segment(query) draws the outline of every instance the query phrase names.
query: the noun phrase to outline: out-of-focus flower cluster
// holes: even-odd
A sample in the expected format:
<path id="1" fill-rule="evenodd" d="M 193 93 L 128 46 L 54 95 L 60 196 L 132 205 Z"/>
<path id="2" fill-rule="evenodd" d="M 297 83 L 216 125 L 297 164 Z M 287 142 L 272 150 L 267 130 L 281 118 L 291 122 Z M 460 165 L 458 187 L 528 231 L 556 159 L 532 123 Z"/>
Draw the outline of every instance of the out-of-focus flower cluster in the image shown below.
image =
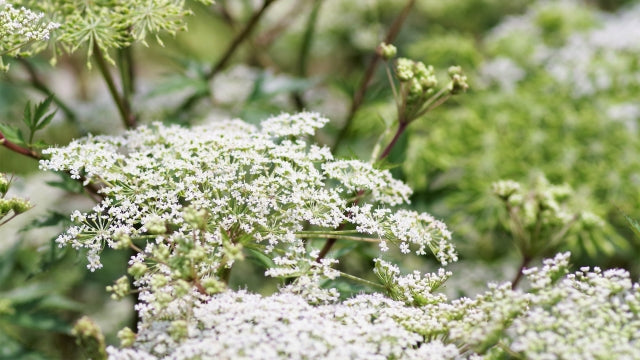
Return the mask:
<path id="1" fill-rule="evenodd" d="M 637 190 L 640 178 L 639 139 L 640 108 L 638 104 L 640 77 L 637 62 L 637 25 L 640 21 L 640 5 L 632 1 L 615 12 L 605 12 L 591 2 L 578 0 L 562 1 L 536 1 L 521 14 L 507 17 L 483 38 L 483 47 L 475 50 L 486 60 L 479 70 L 478 91 L 464 100 L 464 107 L 440 110 L 438 122 L 427 123 L 417 122 L 409 130 L 407 160 L 403 165 L 408 182 L 415 191 L 414 202 L 423 202 L 426 209 L 446 219 L 461 241 L 460 251 L 490 259 L 510 255 L 502 215 L 502 206 L 490 191 L 492 183 L 507 178 L 525 184 L 540 173 L 556 183 L 568 183 L 573 190 L 574 208 L 591 211 L 601 216 L 604 223 L 587 215 L 593 223 L 578 221 L 568 234 L 572 239 L 563 243 L 573 254 L 603 266 L 606 262 L 601 254 L 629 259 L 624 266 L 637 271 L 636 254 L 629 253 L 635 246 L 620 211 L 637 218 Z"/>
<path id="2" fill-rule="evenodd" d="M 102 136 L 80 139 L 63 148 L 52 148 L 43 152 L 49 157 L 41 162 L 41 169 L 70 172 L 71 176 L 100 186 L 104 199 L 89 212 L 76 211 L 71 218 L 76 223 L 57 239 L 58 244 L 88 250 L 89 270 L 101 268 L 100 255 L 105 246 L 117 249 L 132 248 L 138 252 L 130 261 L 129 271 L 144 303 L 137 308 L 143 316 L 167 312 L 173 314 L 188 310 L 190 301 L 223 291 L 233 263 L 256 251 L 271 260 L 265 274 L 274 277 L 305 277 L 302 281 L 314 282 L 337 277 L 340 273 L 332 268 L 338 260 L 319 257 L 319 249 L 312 246 L 311 239 L 326 239 L 332 236 L 379 243 L 382 251 L 388 249 L 387 242 L 398 246 L 403 253 L 425 254 L 428 248 L 443 265 L 458 259 L 450 241 L 451 235 L 444 224 L 429 215 L 406 210 L 394 210 L 393 206 L 406 203 L 411 192 L 407 186 L 393 178 L 388 170 L 377 170 L 367 163 L 354 160 L 335 160 L 327 148 L 307 143 L 302 139 L 329 121 L 315 113 L 302 113 L 294 115 L 284 114 L 267 119 L 259 128 L 238 120 L 224 121 L 190 129 L 157 124 L 132 130 L 119 137 Z M 127 279 L 123 277 L 110 289 L 117 299 L 129 292 Z M 335 294 L 315 294 L 318 301 L 333 298 Z"/>

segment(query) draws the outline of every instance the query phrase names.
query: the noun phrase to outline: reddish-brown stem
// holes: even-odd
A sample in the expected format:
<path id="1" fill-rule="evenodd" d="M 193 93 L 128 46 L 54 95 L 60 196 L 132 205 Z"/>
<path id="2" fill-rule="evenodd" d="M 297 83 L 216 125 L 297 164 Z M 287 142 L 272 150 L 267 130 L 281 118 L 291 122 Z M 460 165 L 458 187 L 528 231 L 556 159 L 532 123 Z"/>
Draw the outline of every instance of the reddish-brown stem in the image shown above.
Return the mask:
<path id="1" fill-rule="evenodd" d="M 13 143 L 6 139 L 6 138 L 2 132 L 0 132 L 0 144 L 12 151 L 32 158 L 36 160 L 40 160 L 40 155 L 37 153 L 29 149 L 25 148 Z"/>
<path id="2" fill-rule="evenodd" d="M 392 149 L 406 129 L 408 124 L 407 122 L 399 122 L 397 130 L 392 139 L 380 155 L 378 159 L 379 160 L 385 159 L 390 153 Z"/>
<path id="3" fill-rule="evenodd" d="M 521 264 L 517 272 L 517 273 L 512 282 L 512 289 L 515 289 L 522 278 L 523 272 L 523 271 L 528 265 L 531 260 L 531 259 L 526 256 L 523 256 L 523 259 Z"/>
<path id="4" fill-rule="evenodd" d="M 12 151 L 19 154 L 29 157 L 35 160 L 39 160 L 42 158 L 41 155 L 36 152 L 13 143 L 6 139 L 6 138 L 2 132 L 0 132 L 0 144 Z M 84 186 L 85 189 L 94 200 L 99 201 L 96 197 L 101 198 L 101 196 L 98 192 L 98 188 L 93 184 L 89 184 Z M 84 182 L 86 179 L 82 178 L 77 181 Z"/>
<path id="5" fill-rule="evenodd" d="M 360 84 L 354 95 L 345 124 L 340 131 L 333 146 L 333 150 L 335 150 L 345 136 L 357 111 L 363 103 L 365 95 L 370 84 L 378 64 L 382 57 L 376 52 L 373 56 L 368 66 L 365 71 L 364 75 Z M 385 37 L 384 42 L 389 44 L 393 42 L 397 36 L 403 24 L 415 3 L 415 0 L 409 0 L 398 16 L 394 20 Z"/>
<path id="6" fill-rule="evenodd" d="M 253 14 L 241 32 L 234 38 L 225 52 L 215 65 L 205 76 L 208 81 L 219 72 L 226 67 L 228 62 L 239 46 L 252 32 L 270 5 L 277 0 L 265 0 L 261 8 Z"/>

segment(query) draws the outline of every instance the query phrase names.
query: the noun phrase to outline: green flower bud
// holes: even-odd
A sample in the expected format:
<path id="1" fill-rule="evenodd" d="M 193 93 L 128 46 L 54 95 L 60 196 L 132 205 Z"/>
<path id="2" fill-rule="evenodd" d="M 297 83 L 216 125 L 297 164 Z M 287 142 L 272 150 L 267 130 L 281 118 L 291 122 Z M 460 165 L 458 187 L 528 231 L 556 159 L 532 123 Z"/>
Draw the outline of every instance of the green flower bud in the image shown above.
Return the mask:
<path id="1" fill-rule="evenodd" d="M 169 330 L 169 333 L 173 339 L 177 341 L 181 339 L 186 338 L 188 335 L 188 325 L 186 321 L 184 320 L 176 320 L 171 323 Z"/>
<path id="2" fill-rule="evenodd" d="M 0 216 L 3 216 L 12 210 L 12 206 L 11 205 L 10 200 L 2 199 L 0 197 Z"/>
<path id="3" fill-rule="evenodd" d="M 4 196 L 8 190 L 10 184 L 8 180 L 4 174 L 0 174 L 0 196 Z"/>
<path id="4" fill-rule="evenodd" d="M 122 232 L 118 232 L 114 235 L 113 239 L 114 241 L 113 248 L 116 249 L 125 249 L 130 247 L 132 243 L 130 236 L 127 234 Z"/>
<path id="5" fill-rule="evenodd" d="M 71 332 L 76 339 L 76 341 L 85 352 L 86 358 L 95 359 L 107 359 L 106 350 L 105 339 L 99 327 L 87 316 L 82 316 L 75 324 Z"/>
<path id="6" fill-rule="evenodd" d="M 161 308 L 165 308 L 174 298 L 172 294 L 168 292 L 157 292 L 155 295 L 156 300 L 156 304 Z"/>
<path id="7" fill-rule="evenodd" d="M 23 199 L 19 198 L 13 198 L 9 200 L 9 203 L 11 207 L 15 214 L 19 214 L 23 213 L 28 210 L 32 207 L 28 200 Z"/>
<path id="8" fill-rule="evenodd" d="M 166 262 L 170 254 L 170 250 L 167 245 L 161 244 L 154 248 L 152 252 L 154 257 L 155 257 L 160 261 L 162 262 Z"/>
<path id="9" fill-rule="evenodd" d="M 461 67 L 457 66 L 451 66 L 448 71 L 451 81 L 448 86 L 448 90 L 449 90 L 451 94 L 457 94 L 461 92 L 465 92 L 468 88 L 467 77 L 463 73 Z"/>
<path id="10" fill-rule="evenodd" d="M 192 260 L 196 262 L 200 261 L 201 260 L 206 257 L 206 253 L 202 247 L 196 247 L 188 252 L 187 257 Z"/>
<path id="11" fill-rule="evenodd" d="M 502 199 L 505 200 L 509 199 L 510 197 L 520 191 L 520 184 L 512 180 L 502 180 L 492 184 L 493 193 Z"/>
<path id="12" fill-rule="evenodd" d="M 137 335 L 130 328 L 126 327 L 117 332 L 117 337 L 119 338 L 120 342 L 120 346 L 124 348 L 130 347 L 134 344 Z"/>
<path id="13" fill-rule="evenodd" d="M 179 279 L 181 280 L 177 280 L 174 284 L 175 294 L 178 297 L 182 297 L 188 294 L 192 287 L 190 283 L 184 280 Z"/>
<path id="14" fill-rule="evenodd" d="M 144 263 L 138 263 L 138 262 L 131 265 L 128 269 L 128 273 L 133 276 L 136 280 L 138 279 L 147 272 L 148 268 Z"/>
<path id="15" fill-rule="evenodd" d="M 201 284 L 204 288 L 207 294 L 211 295 L 216 294 L 222 292 L 227 289 L 226 288 L 226 284 L 223 282 L 214 277 L 211 277 L 201 280 Z"/>
<path id="16" fill-rule="evenodd" d="M 106 289 L 108 292 L 112 292 L 111 298 L 115 300 L 121 299 L 125 297 L 129 294 L 130 290 L 130 284 L 128 279 L 125 275 L 116 280 L 114 286 L 107 286 Z"/>
<path id="17" fill-rule="evenodd" d="M 155 217 L 146 222 L 145 226 L 147 230 L 150 234 L 157 235 L 163 234 L 167 232 L 165 221 L 159 217 Z"/>
<path id="18" fill-rule="evenodd" d="M 156 292 L 161 288 L 165 286 L 168 282 L 167 278 L 165 276 L 161 275 L 154 275 L 151 280 L 151 287 L 154 292 Z"/>
<path id="19" fill-rule="evenodd" d="M 401 82 L 408 81 L 414 77 L 413 67 L 413 63 L 410 59 L 404 58 L 398 58 L 396 65 L 396 73 L 398 78 Z"/>
<path id="20" fill-rule="evenodd" d="M 205 229 L 207 224 L 208 218 L 208 212 L 204 209 L 197 210 L 192 207 L 187 207 L 183 213 L 183 217 L 184 221 L 195 228 L 203 230 Z"/>
<path id="21" fill-rule="evenodd" d="M 397 49 L 394 45 L 390 44 L 387 44 L 383 42 L 379 45 L 377 49 L 377 53 L 386 61 L 391 59 L 395 57 L 397 53 Z"/>

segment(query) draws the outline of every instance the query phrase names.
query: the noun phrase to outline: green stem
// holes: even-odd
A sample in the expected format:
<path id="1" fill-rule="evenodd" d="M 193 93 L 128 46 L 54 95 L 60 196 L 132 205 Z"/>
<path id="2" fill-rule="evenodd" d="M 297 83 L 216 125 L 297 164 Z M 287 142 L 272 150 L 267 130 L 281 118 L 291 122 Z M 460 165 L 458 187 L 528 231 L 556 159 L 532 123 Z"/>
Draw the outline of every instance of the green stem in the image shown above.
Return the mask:
<path id="1" fill-rule="evenodd" d="M 93 46 L 94 58 L 103 77 L 108 87 L 110 93 L 117 107 L 125 128 L 134 128 L 136 125 L 136 117 L 131 112 L 130 105 L 125 99 L 121 97 L 117 89 L 101 50 L 97 43 L 95 41 Z"/>
<path id="2" fill-rule="evenodd" d="M 317 0 L 314 0 L 313 7 L 307 21 L 304 34 L 303 35 L 303 39 L 298 57 L 297 66 L 298 77 L 305 78 L 307 74 L 309 56 L 311 49 L 319 12 L 321 5 L 325 2 Z M 301 92 L 293 92 L 293 98 L 298 110 L 301 111 L 306 107 Z"/>
<path id="3" fill-rule="evenodd" d="M 130 102 L 131 97 L 135 90 L 134 66 L 133 59 L 132 48 L 133 47 L 129 46 L 118 50 L 118 59 L 120 64 L 119 68 L 123 91 L 123 97 L 126 102 Z"/>
<path id="4" fill-rule="evenodd" d="M 348 274 L 349 273 L 340 272 L 340 276 L 350 280 L 352 280 L 378 289 L 385 290 L 385 286 L 382 285 L 371 281 L 367 280 Z"/>

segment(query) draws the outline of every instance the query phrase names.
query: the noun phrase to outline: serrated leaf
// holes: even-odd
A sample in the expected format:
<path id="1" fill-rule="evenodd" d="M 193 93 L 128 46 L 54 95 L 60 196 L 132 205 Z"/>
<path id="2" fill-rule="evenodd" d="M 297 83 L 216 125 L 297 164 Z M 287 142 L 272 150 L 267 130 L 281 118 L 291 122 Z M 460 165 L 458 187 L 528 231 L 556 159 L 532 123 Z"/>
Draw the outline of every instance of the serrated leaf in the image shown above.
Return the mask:
<path id="1" fill-rule="evenodd" d="M 37 124 L 35 128 L 36 130 L 40 130 L 42 129 L 49 124 L 57 112 L 57 110 L 54 111 L 46 116 L 38 123 Z"/>
<path id="2" fill-rule="evenodd" d="M 23 117 L 23 121 L 26 125 L 28 128 L 32 128 L 32 122 L 31 109 L 31 105 L 30 101 L 27 101 L 27 102 L 24 109 Z"/>
<path id="3" fill-rule="evenodd" d="M 21 130 L 20 129 L 13 126 L 8 125 L 4 124 L 0 124 L 0 130 L 3 134 L 5 138 L 9 141 L 18 145 L 25 145 L 25 142 L 24 137 Z"/>
<path id="4" fill-rule="evenodd" d="M 47 111 L 53 100 L 53 95 L 49 95 L 46 99 L 39 103 L 35 106 L 35 112 L 33 118 L 33 124 L 35 125 L 37 122 L 39 120 L 44 116 Z"/>

